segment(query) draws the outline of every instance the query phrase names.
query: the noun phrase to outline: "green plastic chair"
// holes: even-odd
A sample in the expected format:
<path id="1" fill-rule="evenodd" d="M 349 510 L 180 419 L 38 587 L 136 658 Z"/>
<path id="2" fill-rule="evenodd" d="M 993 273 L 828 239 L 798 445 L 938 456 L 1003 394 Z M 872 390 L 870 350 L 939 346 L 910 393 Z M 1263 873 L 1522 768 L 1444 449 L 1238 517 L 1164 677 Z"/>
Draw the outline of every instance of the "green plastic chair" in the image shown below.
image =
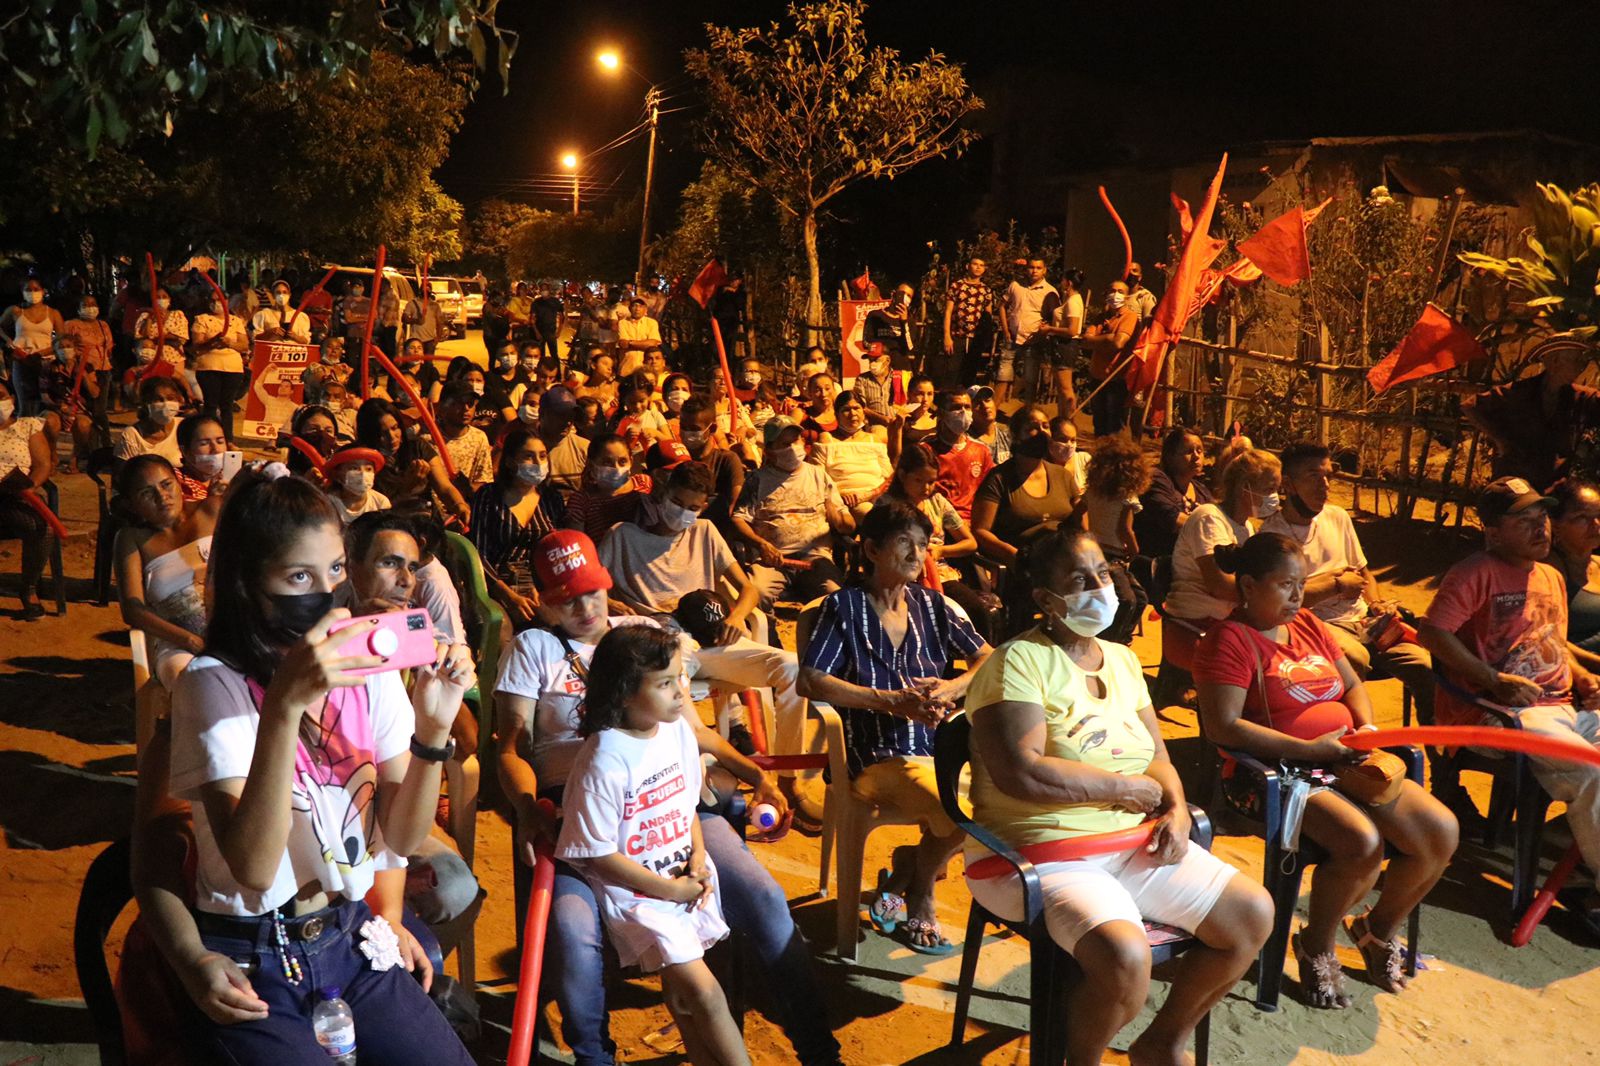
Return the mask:
<path id="1" fill-rule="evenodd" d="M 481 559 L 473 544 L 461 534 L 447 530 L 442 559 L 461 597 L 468 642 L 473 647 L 479 683 L 463 696 L 472 707 L 479 723 L 479 750 L 474 756 L 445 765 L 451 798 L 449 831 L 469 869 L 474 868 L 476 816 L 480 794 L 481 768 L 494 765 L 492 717 L 492 695 L 497 674 L 505 616 L 500 606 L 489 596 Z M 469 993 L 475 995 L 475 937 L 469 928 L 457 947 L 459 980 Z"/>

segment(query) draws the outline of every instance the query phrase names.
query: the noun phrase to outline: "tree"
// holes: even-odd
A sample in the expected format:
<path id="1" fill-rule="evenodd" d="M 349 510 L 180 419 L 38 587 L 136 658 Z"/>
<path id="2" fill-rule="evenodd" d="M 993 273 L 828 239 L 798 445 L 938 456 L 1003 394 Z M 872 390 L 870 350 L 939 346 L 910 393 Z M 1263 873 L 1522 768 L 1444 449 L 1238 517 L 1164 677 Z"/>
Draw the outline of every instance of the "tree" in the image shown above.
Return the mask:
<path id="1" fill-rule="evenodd" d="M 617 204 L 608 215 L 586 214 L 574 216 L 564 212 L 535 211 L 533 218 L 519 226 L 512 234 L 507 254 L 508 273 L 513 277 L 533 277 L 579 279 L 611 279 L 631 276 L 637 264 L 637 219 L 640 209 L 639 199 L 635 197 Z"/>
<path id="2" fill-rule="evenodd" d="M 362 3 L 266 0 L 23 0 L 17 13 L 0 22 L 0 96 L 9 129 L 46 129 L 96 153 L 103 140 L 119 146 L 150 133 L 171 134 L 184 110 L 218 108 L 238 92 L 262 85 L 276 86 L 288 95 L 365 74 L 376 54 L 386 51 L 402 56 L 428 50 L 441 59 L 465 48 L 473 58 L 472 86 L 490 61 L 489 44 L 503 86 L 517 37 L 495 23 L 498 0 L 368 0 Z"/>
<path id="3" fill-rule="evenodd" d="M 810 330 L 821 320 L 820 267 L 817 248 L 819 211 L 853 184 L 867 179 L 892 179 L 921 163 L 961 152 L 977 135 L 959 124 L 983 105 L 970 91 L 960 67 L 934 52 L 919 62 L 903 63 L 897 50 L 869 46 L 862 22 L 864 0 L 794 0 L 787 9 L 789 28 L 772 23 L 765 29 L 731 29 L 707 25 L 708 47 L 686 52 L 686 68 L 703 85 L 710 109 L 701 129 L 707 152 L 737 177 L 767 192 L 798 224 L 807 267 L 806 323 Z"/>
<path id="4" fill-rule="evenodd" d="M 509 277 L 508 256 L 515 233 L 521 227 L 536 219 L 540 212 L 528 205 L 499 199 L 488 199 L 478 204 L 467 222 L 462 238 L 462 266 L 468 269 L 481 269 L 490 277 L 503 280 Z"/>

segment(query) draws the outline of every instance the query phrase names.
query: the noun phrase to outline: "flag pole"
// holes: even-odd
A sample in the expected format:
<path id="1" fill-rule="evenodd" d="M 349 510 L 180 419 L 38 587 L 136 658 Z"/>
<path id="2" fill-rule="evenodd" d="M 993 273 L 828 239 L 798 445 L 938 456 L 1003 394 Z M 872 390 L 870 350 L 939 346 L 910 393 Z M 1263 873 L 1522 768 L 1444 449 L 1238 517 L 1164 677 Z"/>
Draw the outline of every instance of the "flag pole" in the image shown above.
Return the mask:
<path id="1" fill-rule="evenodd" d="M 363 342 L 360 362 L 361 382 L 361 394 L 364 401 L 370 397 L 370 376 L 371 340 L 377 315 L 381 301 L 382 284 L 386 258 L 386 246 L 380 243 L 376 253 L 373 290 L 363 334 Z"/>

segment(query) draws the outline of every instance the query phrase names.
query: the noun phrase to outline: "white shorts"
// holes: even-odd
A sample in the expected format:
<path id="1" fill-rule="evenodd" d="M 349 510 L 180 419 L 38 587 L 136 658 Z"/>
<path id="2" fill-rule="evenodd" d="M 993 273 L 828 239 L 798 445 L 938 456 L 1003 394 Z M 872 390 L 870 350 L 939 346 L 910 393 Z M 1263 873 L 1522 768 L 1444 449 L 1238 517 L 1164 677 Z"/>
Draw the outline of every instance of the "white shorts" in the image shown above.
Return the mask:
<path id="1" fill-rule="evenodd" d="M 1014 380 L 1015 376 L 1014 360 L 1016 351 L 1007 345 L 1001 349 L 998 356 L 994 378 L 995 382 L 1010 382 Z"/>
<path id="2" fill-rule="evenodd" d="M 1172 865 L 1158 865 L 1143 847 L 1127 853 L 1036 864 L 1043 890 L 1046 924 L 1054 941 L 1070 954 L 1083 936 L 1105 922 L 1120 920 L 1139 925 L 1147 919 L 1194 932 L 1207 916 L 1238 869 L 1192 843 L 1182 860 Z M 983 880 L 967 879 L 973 898 L 999 917 L 1016 922 L 1024 917 L 1022 890 L 1017 874 L 1011 873 Z"/>

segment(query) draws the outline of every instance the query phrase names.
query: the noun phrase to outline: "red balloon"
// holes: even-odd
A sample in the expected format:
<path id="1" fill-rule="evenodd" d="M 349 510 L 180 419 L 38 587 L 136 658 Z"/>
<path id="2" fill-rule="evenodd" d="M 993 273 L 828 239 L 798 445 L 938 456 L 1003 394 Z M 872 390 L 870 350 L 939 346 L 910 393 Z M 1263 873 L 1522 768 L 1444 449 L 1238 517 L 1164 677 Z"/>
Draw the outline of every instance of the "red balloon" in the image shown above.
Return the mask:
<path id="1" fill-rule="evenodd" d="M 1046 862 L 1066 861 L 1135 850 L 1148 843 L 1156 823 L 1149 821 L 1124 829 L 1105 833 L 1084 835 L 1024 846 L 1016 849 L 1022 856 L 1035 865 Z M 998 856 L 990 856 L 969 865 L 965 872 L 968 879 L 985 880 L 1013 871 L 1011 864 Z"/>
<path id="2" fill-rule="evenodd" d="M 1402 745 L 1420 745 L 1436 747 L 1482 747 L 1537 756 L 1570 760 L 1600 766 L 1600 750 L 1583 742 L 1571 742 L 1518 729 L 1482 726 L 1413 726 L 1355 733 L 1340 738 L 1345 745 L 1357 750 L 1365 750 Z"/>

